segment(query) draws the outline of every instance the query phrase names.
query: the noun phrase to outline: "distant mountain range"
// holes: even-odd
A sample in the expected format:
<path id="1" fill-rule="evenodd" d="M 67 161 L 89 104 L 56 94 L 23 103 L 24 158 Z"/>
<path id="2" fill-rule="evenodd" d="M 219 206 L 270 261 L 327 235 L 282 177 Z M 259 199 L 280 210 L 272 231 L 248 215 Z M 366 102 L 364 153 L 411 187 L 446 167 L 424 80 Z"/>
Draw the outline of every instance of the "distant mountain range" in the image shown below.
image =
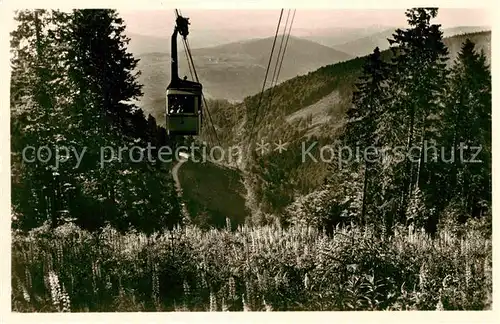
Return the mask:
<path id="1" fill-rule="evenodd" d="M 230 43 L 239 42 L 255 39 L 273 37 L 275 33 L 275 27 L 256 26 L 251 28 L 239 29 L 203 29 L 191 28 L 189 36 L 190 44 L 192 49 L 211 47 Z M 313 41 L 320 44 L 331 47 L 335 45 L 344 43 L 377 33 L 395 27 L 389 26 L 371 26 L 360 28 L 292 28 L 291 35 L 297 37 Z M 128 47 L 131 52 L 137 55 L 154 52 L 169 52 L 170 42 L 171 30 L 165 30 L 165 32 L 154 36 L 131 33 L 126 33 L 131 40 Z M 284 30 L 280 30 L 280 36 Z"/>
<path id="2" fill-rule="evenodd" d="M 299 36 L 316 42 L 320 44 L 338 49 L 337 46 L 347 43 L 368 38 L 384 31 L 392 30 L 393 31 L 398 27 L 394 26 L 381 26 L 376 25 L 362 28 L 328 28 L 311 31 L 299 30 L 298 31 L 294 30 Z"/>
<path id="3" fill-rule="evenodd" d="M 273 37 L 232 43 L 208 48 L 193 49 L 192 53 L 199 79 L 203 83 L 205 96 L 209 98 L 223 98 L 232 101 L 240 101 L 245 97 L 260 91 L 265 74 L 273 41 Z M 321 45 L 311 41 L 291 36 L 289 39 L 278 82 L 313 71 L 322 66 L 350 59 L 352 56 L 332 48 Z M 135 56 L 140 59 L 138 67 L 141 72 L 139 80 L 144 86 L 143 90 L 144 95 L 141 101 L 142 108 L 160 121 L 164 121 L 163 112 L 165 102 L 164 95 L 165 89 L 170 80 L 170 54 L 163 52 L 154 52 Z M 179 54 L 179 71 L 181 76 L 187 76 L 191 79 L 185 52 L 181 50 Z M 278 37 L 266 87 L 270 86 L 282 37 Z M 286 42 L 286 38 L 283 42 L 283 48 Z M 182 48 L 180 40 L 178 47 Z"/>
<path id="4" fill-rule="evenodd" d="M 265 74 L 274 37 L 269 37 L 234 42 L 205 48 L 196 48 L 192 45 L 194 41 L 190 40 L 193 57 L 200 81 L 203 83 L 205 96 L 209 98 L 226 99 L 233 102 L 242 101 L 245 97 L 260 92 Z M 294 36 L 290 37 L 279 78 L 279 83 L 299 75 L 305 75 L 321 67 L 368 54 L 377 46 L 382 50 L 389 48 L 388 40 L 396 28 L 381 30 L 382 26 L 369 29 L 349 29 L 343 36 L 340 29 L 329 29 L 317 30 L 314 36 L 310 30 L 299 30 L 295 33 L 302 34 L 304 38 Z M 164 120 L 165 89 L 170 79 L 170 39 L 132 34 L 129 49 L 139 60 L 138 68 L 142 73 L 138 81 L 143 84 L 144 95 L 140 100 L 140 105 L 146 113 L 151 113 L 161 124 Z M 488 27 L 472 26 L 461 26 L 442 30 L 445 37 L 488 30 Z M 191 79 L 185 52 L 179 51 L 180 75 Z M 279 36 L 275 45 L 275 53 L 266 87 L 270 85 L 282 37 Z M 460 49 L 461 42 L 446 40 L 453 60 Z M 481 35 L 477 40 L 479 46 L 490 48 L 490 36 Z M 310 40 L 315 39 L 324 43 L 337 42 L 350 37 L 351 41 L 329 47 Z M 213 36 L 208 42 L 216 42 L 220 37 Z M 179 50 L 183 48 L 179 39 Z M 361 36 L 371 32 L 370 36 Z M 379 30 L 375 34 L 372 30 Z"/>
<path id="5" fill-rule="evenodd" d="M 170 53 L 170 39 L 165 37 L 148 36 L 144 35 L 134 34 L 126 34 L 130 39 L 128 46 L 128 50 L 136 56 L 142 55 L 146 53 Z"/>
<path id="6" fill-rule="evenodd" d="M 370 35 L 353 40 L 340 44 L 325 44 L 355 57 L 358 56 L 363 56 L 372 52 L 375 47 L 379 47 L 381 51 L 389 48 L 388 38 L 391 38 L 396 28 L 394 27 L 377 32 Z M 492 28 L 485 26 L 460 26 L 456 27 L 443 29 L 443 37 L 448 37 L 468 33 L 472 33 L 489 30 Z"/>

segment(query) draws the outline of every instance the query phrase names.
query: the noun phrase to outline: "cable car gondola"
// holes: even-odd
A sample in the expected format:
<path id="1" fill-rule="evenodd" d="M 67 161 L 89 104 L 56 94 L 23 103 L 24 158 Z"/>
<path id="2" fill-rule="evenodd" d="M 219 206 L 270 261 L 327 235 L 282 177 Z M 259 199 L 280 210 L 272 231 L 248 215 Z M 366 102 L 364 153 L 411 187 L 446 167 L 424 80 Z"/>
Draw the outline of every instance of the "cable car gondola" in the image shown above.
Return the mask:
<path id="1" fill-rule="evenodd" d="M 179 34 L 185 39 L 188 34 L 188 19 L 180 16 L 176 18 L 176 25 L 171 40 L 171 81 L 166 90 L 166 127 L 168 135 L 199 135 L 201 129 L 202 117 L 202 87 L 201 83 L 191 81 L 179 78 L 178 71 L 177 44 L 177 35 Z"/>

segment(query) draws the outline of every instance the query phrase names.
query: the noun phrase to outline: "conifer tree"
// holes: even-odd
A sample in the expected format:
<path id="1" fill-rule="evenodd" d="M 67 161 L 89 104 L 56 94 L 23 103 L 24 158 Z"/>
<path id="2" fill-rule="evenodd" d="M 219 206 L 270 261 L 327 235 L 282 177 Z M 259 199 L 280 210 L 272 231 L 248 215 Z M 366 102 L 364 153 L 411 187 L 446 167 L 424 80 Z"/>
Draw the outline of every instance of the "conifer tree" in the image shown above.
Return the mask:
<path id="1" fill-rule="evenodd" d="M 70 123 L 69 118 L 63 113 L 68 94 L 68 90 L 64 73 L 64 67 L 60 63 L 64 54 L 64 44 L 60 42 L 60 36 L 58 32 L 58 12 L 43 10 L 23 10 L 16 13 L 17 28 L 11 34 L 12 69 L 11 80 L 11 110 L 13 173 L 12 193 L 14 209 L 23 216 L 16 225 L 29 228 L 49 220 L 53 227 L 57 225 L 58 216 L 64 207 L 63 198 L 63 181 L 67 178 L 66 174 L 55 168 L 54 145 L 65 145 L 69 140 L 63 126 Z M 44 150 L 41 159 L 35 158 L 36 151 L 29 149 L 27 159 L 34 159 L 30 164 L 23 160 L 23 150 L 30 146 L 36 150 L 47 145 L 49 150 Z"/>
<path id="2" fill-rule="evenodd" d="M 377 46 L 369 56 L 363 68 L 363 72 L 357 85 L 357 90 L 353 95 L 353 102 L 351 107 L 347 112 L 347 121 L 345 137 L 346 143 L 353 150 L 358 147 L 362 153 L 362 160 L 359 167 L 363 173 L 363 194 L 361 214 L 362 221 L 366 223 L 367 213 L 370 205 L 373 205 L 373 195 L 377 190 L 374 186 L 374 172 L 377 168 L 378 151 L 377 129 L 380 122 L 379 118 L 387 104 L 387 80 L 390 69 L 389 64 L 382 60 L 380 51 Z"/>
<path id="3" fill-rule="evenodd" d="M 448 53 L 442 39 L 442 32 L 438 24 L 431 24 L 430 20 L 437 16 L 438 8 L 415 8 L 407 10 L 406 14 L 410 28 L 406 29 L 398 29 L 389 41 L 392 45 L 394 70 L 391 74 L 390 84 L 393 101 L 391 109 L 387 110 L 383 120 L 391 126 L 381 128 L 387 145 L 391 147 L 404 146 L 409 157 L 392 167 L 401 193 L 399 204 L 399 222 L 407 223 L 407 217 L 406 213 L 409 201 L 418 187 L 431 186 L 429 164 L 425 162 L 424 143 L 435 141 L 437 137 L 436 130 L 437 115 L 442 108 L 446 83 L 446 63 Z"/>
<path id="4" fill-rule="evenodd" d="M 70 75 L 78 90 L 75 108 L 83 111 L 83 127 L 89 134 L 84 141 L 96 157 L 102 147 L 109 146 L 114 149 L 115 156 L 103 167 L 96 165 L 96 160 L 91 160 L 87 168 L 92 176 L 86 182 L 97 183 L 91 191 L 92 195 L 98 198 L 103 221 L 116 223 L 122 229 L 133 227 L 150 232 L 154 231 L 154 226 L 162 226 L 175 223 L 179 218 L 176 195 L 173 182 L 166 171 L 157 173 L 149 163 L 147 154 L 144 150 L 149 141 L 152 146 L 156 146 L 156 122 L 153 117 L 146 121 L 141 110 L 131 103 L 141 95 L 141 87 L 136 80 L 138 74 L 135 70 L 138 61 L 127 50 L 128 39 L 123 34 L 125 26 L 114 10 L 100 10 L 76 10 L 72 13 L 68 30 L 68 40 L 71 49 L 69 53 Z M 117 149 L 123 146 L 133 149 L 120 159 L 116 154 Z M 169 223 L 164 220 L 168 215 Z"/>
<path id="5" fill-rule="evenodd" d="M 461 50 L 451 71 L 449 93 L 443 115 L 443 130 L 442 141 L 453 161 L 444 165 L 446 174 L 443 178 L 447 187 L 447 199 L 455 204 L 461 202 L 462 212 L 458 220 L 463 221 L 472 216 L 478 216 L 491 208 L 491 132 L 492 128 L 491 119 L 491 74 L 484 53 L 475 51 L 475 44 L 468 39 L 463 44 Z M 460 152 L 461 145 L 465 149 L 462 160 Z M 472 157 L 479 162 L 471 161 Z"/>

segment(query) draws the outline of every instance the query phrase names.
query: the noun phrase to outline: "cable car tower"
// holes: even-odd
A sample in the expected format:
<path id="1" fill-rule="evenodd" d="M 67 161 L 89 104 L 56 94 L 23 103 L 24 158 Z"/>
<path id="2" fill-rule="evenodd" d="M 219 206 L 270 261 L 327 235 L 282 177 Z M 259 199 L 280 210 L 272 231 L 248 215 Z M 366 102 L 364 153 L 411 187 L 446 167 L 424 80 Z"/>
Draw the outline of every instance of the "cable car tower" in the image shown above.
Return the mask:
<path id="1" fill-rule="evenodd" d="M 201 83 L 191 81 L 179 78 L 178 69 L 177 40 L 178 33 L 185 39 L 189 33 L 188 27 L 189 23 L 188 19 L 179 15 L 176 20 L 176 25 L 171 40 L 171 81 L 166 90 L 166 127 L 168 135 L 199 135 L 201 130 L 202 118 L 202 87 Z"/>

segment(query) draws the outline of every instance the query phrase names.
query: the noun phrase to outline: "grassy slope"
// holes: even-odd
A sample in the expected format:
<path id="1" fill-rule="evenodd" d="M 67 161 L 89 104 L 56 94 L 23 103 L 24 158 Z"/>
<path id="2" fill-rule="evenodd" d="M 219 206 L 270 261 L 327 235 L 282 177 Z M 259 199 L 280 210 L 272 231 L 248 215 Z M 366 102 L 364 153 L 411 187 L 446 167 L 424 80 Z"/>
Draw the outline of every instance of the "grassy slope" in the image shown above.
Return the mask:
<path id="1" fill-rule="evenodd" d="M 203 163 L 197 163 L 189 161 L 182 166 L 179 171 L 179 178 L 182 186 L 183 194 L 183 198 L 193 221 L 198 224 L 209 224 L 217 226 L 225 226 L 226 222 L 226 217 L 230 218 L 232 224 L 235 226 L 243 223 L 247 214 L 245 209 L 244 188 L 241 182 L 241 175 L 239 171 L 218 166 L 209 162 Z"/>

